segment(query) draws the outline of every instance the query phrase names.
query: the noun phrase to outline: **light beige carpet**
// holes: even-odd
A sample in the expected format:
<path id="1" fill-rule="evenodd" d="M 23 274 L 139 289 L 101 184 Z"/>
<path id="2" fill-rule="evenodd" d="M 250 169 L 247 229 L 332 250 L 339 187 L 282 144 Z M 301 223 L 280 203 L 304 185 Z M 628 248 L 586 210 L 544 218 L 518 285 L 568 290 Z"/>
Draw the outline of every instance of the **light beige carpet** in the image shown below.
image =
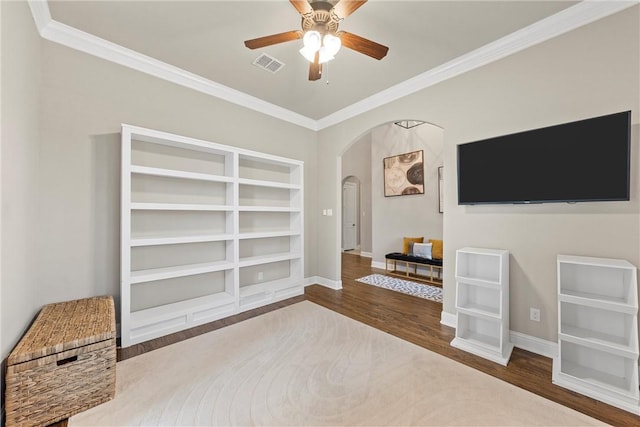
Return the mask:
<path id="1" fill-rule="evenodd" d="M 598 421 L 439 355 L 306 301 L 228 327 L 117 363 L 117 390 L 115 399 L 70 419 L 70 426 L 199 425 L 259 425 L 263 426 L 306 425 L 340 426 L 349 425 L 501 425 L 505 426 L 526 425 L 602 425 Z"/>

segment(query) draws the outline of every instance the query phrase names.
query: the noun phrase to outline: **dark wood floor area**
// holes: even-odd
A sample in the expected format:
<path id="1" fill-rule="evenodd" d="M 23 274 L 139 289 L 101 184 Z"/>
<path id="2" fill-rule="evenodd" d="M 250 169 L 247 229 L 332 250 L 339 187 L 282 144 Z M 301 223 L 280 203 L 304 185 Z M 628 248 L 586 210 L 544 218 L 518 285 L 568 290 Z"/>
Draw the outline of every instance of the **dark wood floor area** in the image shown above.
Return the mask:
<path id="1" fill-rule="evenodd" d="M 305 295 L 286 300 L 191 329 L 123 349 L 118 348 L 118 361 L 122 360 L 236 323 L 304 300 L 308 300 L 351 318 L 435 352 L 529 391 L 615 426 L 640 426 L 640 417 L 554 385 L 551 381 L 552 359 L 515 348 L 507 368 L 450 346 L 450 342 L 454 337 L 455 329 L 440 324 L 442 304 L 361 283 L 355 279 L 374 273 L 384 274 L 384 270 L 370 268 L 371 259 L 354 254 L 343 253 L 342 258 L 342 290 L 336 291 L 320 285 L 306 286 Z M 66 427 L 64 421 L 55 427 Z"/>
<path id="2" fill-rule="evenodd" d="M 457 361 L 563 405 L 572 408 L 609 424 L 617 426 L 640 426 L 640 417 L 630 413 L 552 384 L 552 360 L 527 351 L 515 348 L 507 368 L 450 346 L 450 341 L 454 338 L 455 330 L 440 323 L 442 304 L 357 282 L 355 279 L 374 273 L 384 273 L 384 271 L 370 268 L 371 259 L 345 253 L 342 256 L 342 290 L 335 291 L 319 285 L 307 286 L 305 293 L 306 299 L 349 317 Z"/>

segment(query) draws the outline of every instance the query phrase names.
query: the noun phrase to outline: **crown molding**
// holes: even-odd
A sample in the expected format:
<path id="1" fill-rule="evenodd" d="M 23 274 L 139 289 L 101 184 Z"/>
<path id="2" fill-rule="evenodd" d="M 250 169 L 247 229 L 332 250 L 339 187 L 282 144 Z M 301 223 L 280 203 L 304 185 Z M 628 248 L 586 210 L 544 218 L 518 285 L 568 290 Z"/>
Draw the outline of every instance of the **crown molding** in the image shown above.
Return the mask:
<path id="1" fill-rule="evenodd" d="M 317 131 L 317 122 L 312 119 L 226 86 L 132 50 L 56 21 L 52 20 L 46 0 L 29 0 L 29 4 L 41 37 L 45 39 L 145 73 L 250 109 L 312 130 Z"/>
<path id="2" fill-rule="evenodd" d="M 53 20 L 46 0 L 28 0 L 29 5 L 40 35 L 45 39 L 145 73 L 200 92 L 315 131 L 324 129 L 434 85 L 513 54 L 638 4 L 638 0 L 623 1 L 611 0 L 586 0 L 468 53 L 317 120 L 302 115 L 187 71 Z"/>
<path id="3" fill-rule="evenodd" d="M 490 63 L 501 59 L 575 29 L 638 4 L 638 1 L 593 0 L 585 0 L 577 4 L 468 53 L 353 104 L 318 120 L 318 128 L 321 130 L 406 96 Z"/>

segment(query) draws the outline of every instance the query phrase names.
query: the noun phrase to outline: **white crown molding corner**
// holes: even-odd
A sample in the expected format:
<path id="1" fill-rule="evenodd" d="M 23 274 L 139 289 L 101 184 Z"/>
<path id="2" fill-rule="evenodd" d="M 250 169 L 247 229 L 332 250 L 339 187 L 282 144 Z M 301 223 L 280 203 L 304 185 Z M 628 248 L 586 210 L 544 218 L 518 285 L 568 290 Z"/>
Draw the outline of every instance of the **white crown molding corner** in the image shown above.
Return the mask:
<path id="1" fill-rule="evenodd" d="M 585 0 L 577 4 L 461 56 L 344 108 L 318 120 L 318 128 L 321 130 L 424 89 L 528 48 L 638 4 L 638 0 L 630 1 L 602 0 Z"/>
<path id="2" fill-rule="evenodd" d="M 314 131 L 319 131 L 426 88 L 497 60 L 638 4 L 638 0 L 621 1 L 613 0 L 584 0 L 562 11 L 459 57 L 335 112 L 319 120 L 315 120 L 197 75 L 53 20 L 46 0 L 27 0 L 40 35 L 48 40 L 189 88 Z"/>
<path id="3" fill-rule="evenodd" d="M 46 26 L 49 25 L 52 20 L 47 0 L 28 0 L 28 3 L 37 28 L 40 35 L 43 36 L 43 32 Z"/>
<path id="4" fill-rule="evenodd" d="M 441 319 L 440 323 L 443 325 L 451 327 L 455 329 L 457 326 L 457 316 L 456 314 L 448 313 L 442 310 L 441 315 Z"/>
<path id="5" fill-rule="evenodd" d="M 549 358 L 555 358 L 558 353 L 558 343 L 549 341 L 529 335 L 514 331 L 510 331 L 510 341 L 515 347 Z"/>
<path id="6" fill-rule="evenodd" d="M 313 276 L 305 279 L 305 287 L 314 284 L 318 284 L 324 286 L 333 290 L 342 290 L 342 281 L 340 280 L 336 281 L 325 278 L 318 276 Z"/>

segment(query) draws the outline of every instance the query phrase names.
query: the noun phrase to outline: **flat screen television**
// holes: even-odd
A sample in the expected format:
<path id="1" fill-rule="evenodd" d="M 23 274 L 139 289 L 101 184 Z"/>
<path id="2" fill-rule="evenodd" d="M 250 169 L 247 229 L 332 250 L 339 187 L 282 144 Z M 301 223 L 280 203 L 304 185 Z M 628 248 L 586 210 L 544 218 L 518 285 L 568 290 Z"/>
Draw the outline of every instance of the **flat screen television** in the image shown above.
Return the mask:
<path id="1" fill-rule="evenodd" d="M 631 111 L 618 113 L 457 145 L 458 205 L 487 204 L 610 201 L 630 200 L 630 129 Z"/>

